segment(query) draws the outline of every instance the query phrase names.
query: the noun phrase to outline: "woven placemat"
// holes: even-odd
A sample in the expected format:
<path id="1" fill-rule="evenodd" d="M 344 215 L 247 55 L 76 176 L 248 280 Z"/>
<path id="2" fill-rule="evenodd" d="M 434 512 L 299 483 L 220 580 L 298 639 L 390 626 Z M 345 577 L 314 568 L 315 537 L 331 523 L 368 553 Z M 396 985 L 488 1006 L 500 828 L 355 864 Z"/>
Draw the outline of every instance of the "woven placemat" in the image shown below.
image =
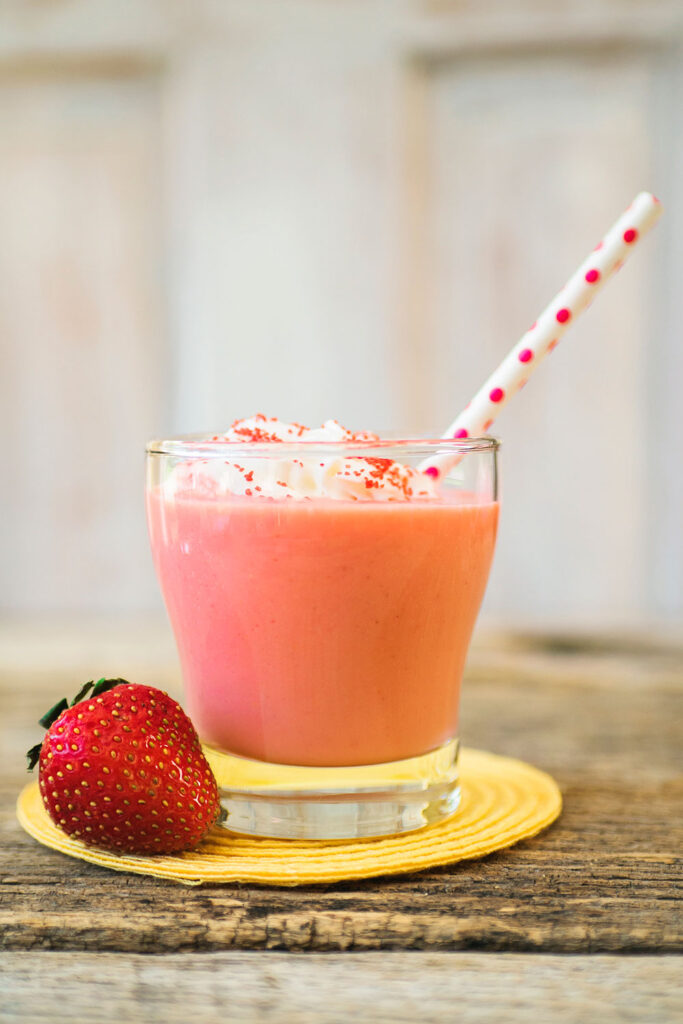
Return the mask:
<path id="1" fill-rule="evenodd" d="M 391 838 L 325 842 L 244 838 L 215 827 L 201 845 L 193 852 L 164 856 L 137 856 L 106 853 L 68 837 L 51 822 L 42 804 L 38 783 L 32 781 L 19 795 L 16 815 L 22 827 L 41 844 L 63 853 L 111 869 L 170 879 L 186 884 L 237 882 L 287 886 L 340 881 L 411 872 L 483 856 L 537 834 L 557 818 L 563 806 L 559 789 L 552 777 L 522 762 L 481 751 L 463 749 L 459 758 L 462 798 L 458 812 L 443 823 Z"/>

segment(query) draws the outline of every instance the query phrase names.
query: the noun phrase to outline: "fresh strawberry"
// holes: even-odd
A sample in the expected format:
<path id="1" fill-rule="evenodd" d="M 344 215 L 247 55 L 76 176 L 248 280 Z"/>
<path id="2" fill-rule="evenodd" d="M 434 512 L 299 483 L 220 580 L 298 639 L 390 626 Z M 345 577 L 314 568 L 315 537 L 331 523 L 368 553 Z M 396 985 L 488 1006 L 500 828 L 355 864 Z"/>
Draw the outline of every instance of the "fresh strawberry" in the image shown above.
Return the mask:
<path id="1" fill-rule="evenodd" d="M 39 782 L 44 805 L 53 822 L 67 834 L 87 844 L 118 852 L 150 854 L 173 853 L 195 847 L 219 817 L 220 809 L 216 780 L 202 752 L 196 730 L 177 702 L 159 689 L 117 679 L 86 683 L 70 707 L 64 698 L 39 721 L 48 731 L 43 741 L 28 753 L 30 771 L 39 760 Z"/>

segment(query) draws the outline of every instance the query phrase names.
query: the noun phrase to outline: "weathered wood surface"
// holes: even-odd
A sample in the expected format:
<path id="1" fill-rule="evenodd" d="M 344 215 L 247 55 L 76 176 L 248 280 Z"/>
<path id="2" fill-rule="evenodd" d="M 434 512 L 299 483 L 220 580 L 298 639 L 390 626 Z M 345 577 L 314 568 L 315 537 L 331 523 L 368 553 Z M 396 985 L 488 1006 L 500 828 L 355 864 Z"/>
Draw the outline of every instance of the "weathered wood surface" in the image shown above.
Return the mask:
<path id="1" fill-rule="evenodd" d="M 680 740 L 683 717 L 682 658 L 677 648 L 582 643 L 562 638 L 544 641 L 504 640 L 473 650 L 465 693 L 462 733 L 467 744 L 526 759 L 556 775 L 566 799 L 562 819 L 545 834 L 487 859 L 405 877 L 294 890 L 234 885 L 185 888 L 165 881 L 115 874 L 42 848 L 20 830 L 14 818 L 14 799 L 24 779 L 21 755 L 36 738 L 35 721 L 54 696 L 73 689 L 74 672 L 35 670 L 14 662 L 0 689 L 0 828 L 0 943 L 5 950 L 105 950 L 128 953 L 236 949 L 329 951 L 471 949 L 493 951 L 670 953 L 683 949 L 681 910 Z M 162 685 L 174 684 L 173 672 L 161 666 L 155 680 Z"/>
<path id="2" fill-rule="evenodd" d="M 425 954 L 389 953 L 298 957 L 291 954 L 262 955 L 252 952 L 232 952 L 201 955 L 179 954 L 161 958 L 132 955 L 15 953 L 0 958 L 0 981 L 2 985 L 3 1023 L 44 1024 L 60 1016 L 55 1007 L 68 1008 L 70 1019 L 96 1024 L 112 1021 L 183 1024 L 190 1020 L 220 1024 L 229 1021 L 289 1024 L 341 1024 L 355 1019 L 380 1024 L 430 1024 L 445 1021 L 526 1024 L 531 1018 L 575 1024 L 625 1022 L 672 1024 L 681 1018 L 683 964 L 680 957 L 571 957 L 457 953 Z"/>

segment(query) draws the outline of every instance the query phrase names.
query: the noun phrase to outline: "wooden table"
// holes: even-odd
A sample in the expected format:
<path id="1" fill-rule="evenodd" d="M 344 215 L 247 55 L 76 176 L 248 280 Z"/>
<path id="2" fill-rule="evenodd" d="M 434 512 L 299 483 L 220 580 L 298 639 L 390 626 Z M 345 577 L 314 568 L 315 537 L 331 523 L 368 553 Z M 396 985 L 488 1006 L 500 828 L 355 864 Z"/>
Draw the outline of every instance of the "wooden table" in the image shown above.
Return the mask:
<path id="1" fill-rule="evenodd" d="M 178 692 L 177 671 L 164 643 L 126 634 L 105 641 L 9 623 L 0 629 L 0 828 L 0 1020 L 29 1022 L 71 1018 L 84 1021 L 254 1021 L 339 1022 L 353 1019 L 379 1021 L 527 1021 L 532 1013 L 541 1021 L 683 1021 L 681 888 L 681 723 L 683 719 L 683 652 L 675 644 L 602 639 L 497 636 L 478 640 L 469 660 L 461 730 L 467 744 L 526 759 L 555 775 L 566 799 L 562 819 L 545 834 L 484 860 L 388 880 L 288 889 L 233 885 L 187 888 L 159 880 L 111 873 L 42 848 L 18 828 L 13 805 L 25 777 L 21 755 L 40 735 L 33 723 L 51 702 L 92 674 L 121 672 Z"/>

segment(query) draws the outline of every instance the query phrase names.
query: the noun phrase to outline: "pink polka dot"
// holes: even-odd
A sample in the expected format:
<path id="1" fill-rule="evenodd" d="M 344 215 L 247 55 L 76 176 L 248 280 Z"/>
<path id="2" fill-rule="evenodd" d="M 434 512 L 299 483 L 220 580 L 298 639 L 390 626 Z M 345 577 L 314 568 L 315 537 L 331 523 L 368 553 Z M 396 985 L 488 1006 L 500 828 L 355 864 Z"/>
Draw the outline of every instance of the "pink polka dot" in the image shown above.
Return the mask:
<path id="1" fill-rule="evenodd" d="M 518 358 L 520 362 L 525 363 L 530 362 L 533 358 L 533 353 L 531 349 L 526 348 L 519 352 Z"/>
<path id="2" fill-rule="evenodd" d="M 548 344 L 547 351 L 549 352 L 553 351 L 553 349 L 557 346 L 558 342 L 558 339 L 554 339 Z"/>
<path id="3" fill-rule="evenodd" d="M 623 235 L 623 239 L 627 244 L 631 244 L 635 242 L 638 237 L 638 233 L 636 229 L 630 228 L 625 231 Z"/>
<path id="4" fill-rule="evenodd" d="M 438 468 L 434 466 L 430 466 L 425 469 L 425 473 L 435 478 L 440 475 Z"/>
<path id="5" fill-rule="evenodd" d="M 533 321 L 535 322 L 530 326 L 529 331 L 530 331 L 534 330 L 537 326 L 537 321 Z"/>
<path id="6" fill-rule="evenodd" d="M 595 246 L 594 251 L 598 251 L 603 248 L 604 242 L 602 240 Z"/>
<path id="7" fill-rule="evenodd" d="M 660 200 L 655 196 L 653 195 L 652 197 L 655 204 L 660 204 Z"/>
<path id="8" fill-rule="evenodd" d="M 571 317 L 571 313 L 569 309 L 565 308 L 561 308 L 556 314 L 556 320 L 560 323 L 564 323 L 568 321 Z"/>
<path id="9" fill-rule="evenodd" d="M 497 388 L 492 389 L 489 395 L 490 400 L 495 403 L 499 403 L 504 397 L 504 393 L 503 389 L 497 387 Z"/>
<path id="10" fill-rule="evenodd" d="M 585 274 L 585 279 L 589 284 L 593 284 L 599 281 L 601 275 L 598 269 L 591 269 Z"/>
<path id="11" fill-rule="evenodd" d="M 483 424 L 483 428 L 485 432 L 486 431 L 491 427 L 493 423 L 493 419 L 489 419 Z"/>
<path id="12" fill-rule="evenodd" d="M 464 428 L 460 428 L 453 434 L 454 438 L 468 438 L 468 431 Z"/>

